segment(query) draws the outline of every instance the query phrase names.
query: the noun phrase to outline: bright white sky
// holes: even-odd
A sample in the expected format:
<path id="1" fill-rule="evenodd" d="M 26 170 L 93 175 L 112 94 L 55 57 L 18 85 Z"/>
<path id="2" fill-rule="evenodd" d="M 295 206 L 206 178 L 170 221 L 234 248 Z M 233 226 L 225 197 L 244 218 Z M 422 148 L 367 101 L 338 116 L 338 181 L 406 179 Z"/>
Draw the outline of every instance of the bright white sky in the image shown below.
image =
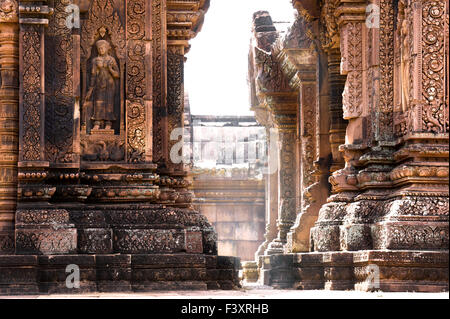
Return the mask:
<path id="1" fill-rule="evenodd" d="M 192 46 L 187 56 L 187 61 L 185 67 L 185 88 L 190 98 L 191 113 L 197 115 L 251 115 L 249 99 L 249 91 L 247 83 L 248 61 L 248 56 L 253 13 L 259 10 L 268 10 L 274 22 L 279 22 L 293 21 L 294 11 L 290 0 L 211 0 L 211 5 L 206 15 L 205 21 L 201 32 L 190 42 Z M 287 25 L 283 23 L 280 27 L 276 25 L 278 30 Z"/>

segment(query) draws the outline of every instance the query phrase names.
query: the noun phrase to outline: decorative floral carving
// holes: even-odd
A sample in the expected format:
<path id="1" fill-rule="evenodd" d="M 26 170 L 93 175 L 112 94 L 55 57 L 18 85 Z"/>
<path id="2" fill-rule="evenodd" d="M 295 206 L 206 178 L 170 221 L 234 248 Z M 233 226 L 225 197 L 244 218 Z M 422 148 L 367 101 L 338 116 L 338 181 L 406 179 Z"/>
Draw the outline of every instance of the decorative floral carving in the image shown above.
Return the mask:
<path id="1" fill-rule="evenodd" d="M 342 72 L 347 73 L 347 78 L 343 94 L 343 111 L 345 120 L 357 117 L 361 114 L 362 98 L 362 24 L 358 22 L 348 22 L 345 27 L 345 36 L 341 44 L 344 48 L 343 53 L 343 59 L 345 62 Z"/>
<path id="2" fill-rule="evenodd" d="M 41 116 L 44 116 L 41 113 L 41 73 L 40 69 L 41 63 L 41 34 L 40 30 L 41 26 L 37 25 L 24 25 L 21 39 L 23 47 L 23 55 L 22 59 L 23 63 L 22 86 L 23 90 L 22 96 L 23 122 L 23 132 L 22 159 L 28 161 L 35 161 L 41 159 Z"/>
<path id="3" fill-rule="evenodd" d="M 153 127 L 154 131 L 153 136 L 153 162 L 160 162 L 164 160 L 166 155 L 164 149 L 166 131 L 164 123 L 166 120 L 167 113 L 165 96 L 166 88 L 165 70 L 166 64 L 166 57 L 165 53 L 166 46 L 165 39 L 166 35 L 165 33 L 166 27 L 163 23 L 163 18 L 165 7 L 165 0 L 152 0 L 152 21 L 153 53 Z"/>
<path id="4" fill-rule="evenodd" d="M 128 44 L 127 67 L 127 113 L 128 143 L 128 162 L 144 162 L 146 142 L 145 144 L 146 132 L 146 112 L 144 104 L 144 98 L 147 92 L 146 84 L 145 63 L 145 43 L 144 39 L 145 33 L 144 27 L 145 23 L 145 4 L 143 0 L 129 1 L 127 3 L 127 36 Z"/>
<path id="5" fill-rule="evenodd" d="M 91 55 L 91 51 L 96 41 L 105 37 L 105 36 L 109 36 L 114 50 L 118 58 L 122 61 L 125 57 L 125 45 L 123 25 L 115 8 L 112 0 L 94 0 L 91 5 L 89 12 L 89 16 L 85 24 L 83 24 L 81 41 L 82 55 L 87 60 Z"/>
<path id="6" fill-rule="evenodd" d="M 378 127 L 380 138 L 383 140 L 387 140 L 392 139 L 393 129 L 393 115 L 394 93 L 394 39 L 394 10 L 392 1 L 388 0 L 381 0 L 380 5 L 380 30 L 379 49 L 380 69 L 379 74 L 380 78 L 379 109 L 380 114 L 379 119 L 379 127 Z"/>
<path id="7" fill-rule="evenodd" d="M 339 0 L 323 0 L 322 2 L 320 20 L 320 37 L 322 48 L 326 49 L 325 50 L 339 47 L 339 32 L 337 22 L 334 13 L 339 3 Z"/>
<path id="8" fill-rule="evenodd" d="M 172 132 L 176 128 L 184 127 L 183 126 L 184 98 L 183 86 L 184 78 L 184 55 L 178 52 L 172 50 L 177 48 L 171 48 L 167 54 L 167 79 L 168 83 L 167 96 L 168 122 L 168 133 Z M 177 141 L 169 141 L 169 151 Z"/>
<path id="9" fill-rule="evenodd" d="M 49 25 L 46 34 L 46 48 L 45 53 L 46 57 L 46 61 L 53 61 L 45 64 L 46 92 L 45 127 L 45 132 L 46 142 L 45 147 L 47 159 L 52 162 L 65 163 L 73 161 L 73 124 L 74 104 L 75 102 L 73 88 L 73 42 L 71 30 L 66 27 L 65 22 L 68 14 L 65 10 L 66 6 L 72 3 L 71 0 L 57 0 L 54 4 L 54 14 L 49 21 Z"/>
<path id="10" fill-rule="evenodd" d="M 17 20 L 18 14 L 17 10 L 18 8 L 17 2 L 14 0 L 1 0 L 0 3 L 0 22 L 11 22 L 15 20 Z"/>
<path id="11" fill-rule="evenodd" d="M 423 106 L 423 130 L 436 133 L 444 133 L 449 131 L 448 106 L 448 101 L 446 83 L 447 72 L 448 68 L 445 67 L 445 24 L 448 24 L 448 17 L 445 12 L 446 4 L 444 0 L 427 0 L 422 3 L 422 68 L 422 91 L 423 97 L 426 102 Z"/>

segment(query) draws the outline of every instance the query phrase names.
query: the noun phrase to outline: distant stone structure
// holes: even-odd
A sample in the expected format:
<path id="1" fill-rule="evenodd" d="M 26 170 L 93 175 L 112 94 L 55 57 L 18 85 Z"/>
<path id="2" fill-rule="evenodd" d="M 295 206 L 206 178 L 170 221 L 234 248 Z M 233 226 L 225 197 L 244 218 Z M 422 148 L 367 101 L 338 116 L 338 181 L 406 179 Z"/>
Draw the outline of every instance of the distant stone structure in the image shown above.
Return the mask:
<path id="1" fill-rule="evenodd" d="M 268 160 L 279 160 L 279 171 L 269 178 L 267 239 L 259 251 L 258 264 L 260 282 L 282 288 L 311 289 L 350 289 L 396 291 L 448 291 L 449 199 L 449 103 L 448 92 L 449 70 L 449 0 L 400 0 L 396 1 L 334 0 L 292 0 L 298 14 L 289 31 L 283 36 L 279 35 L 268 12 L 262 11 L 254 13 L 253 35 L 249 61 L 252 107 L 260 124 L 279 130 L 280 144 L 272 146 L 279 154 Z M 253 265 L 249 265 L 248 273 L 254 276 Z"/>
<path id="2" fill-rule="evenodd" d="M 254 260 L 255 253 L 259 246 L 264 240 L 265 224 L 265 181 L 263 172 L 264 164 L 267 160 L 266 129 L 258 124 L 254 117 L 249 116 L 242 117 L 234 116 L 205 116 L 191 115 L 191 139 L 193 166 L 192 170 L 194 198 L 193 203 L 195 208 L 204 215 L 215 229 L 218 236 L 218 251 L 220 255 L 240 257 L 242 261 Z"/>

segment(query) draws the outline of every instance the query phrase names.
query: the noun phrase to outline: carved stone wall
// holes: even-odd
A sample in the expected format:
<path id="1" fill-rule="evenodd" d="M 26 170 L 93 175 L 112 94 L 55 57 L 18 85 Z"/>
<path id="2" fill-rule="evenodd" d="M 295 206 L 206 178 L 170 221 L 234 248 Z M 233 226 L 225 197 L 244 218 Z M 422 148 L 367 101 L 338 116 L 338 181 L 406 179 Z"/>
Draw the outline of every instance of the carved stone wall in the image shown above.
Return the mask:
<path id="1" fill-rule="evenodd" d="M 192 201 L 186 167 L 171 162 L 169 150 L 173 145 L 169 130 L 183 125 L 183 77 L 184 55 L 189 47 L 189 42 L 200 30 L 209 2 L 204 0 L 182 1 L 55 0 L 51 1 L 24 1 L 2 0 L 0 6 L 0 259 L 0 294 L 106 291 L 143 291 L 157 289 L 230 289 L 239 285 L 237 279 L 238 258 L 218 257 L 216 233 L 205 217 L 190 207 Z M 76 264 L 89 271 L 90 277 L 84 279 L 80 290 L 69 291 L 62 280 L 67 264 Z"/>
<path id="2" fill-rule="evenodd" d="M 292 41 L 274 45 L 265 51 L 287 53 L 276 56 L 292 89 L 300 89 L 297 123 L 301 135 L 310 137 L 301 130 L 310 128 L 310 117 L 316 117 L 312 131 L 317 137 L 313 143 L 310 138 L 301 139 L 299 152 L 296 159 L 301 172 L 313 172 L 299 177 L 302 203 L 295 225 L 289 234 L 284 253 L 260 259 L 260 280 L 276 287 L 343 289 L 380 289 L 388 291 L 409 290 L 434 291 L 448 290 L 448 276 L 441 275 L 448 269 L 448 94 L 445 84 L 448 80 L 448 0 L 363 1 L 326 0 L 322 1 L 297 0 L 293 2 L 308 31 L 304 33 L 313 41 L 317 54 L 315 61 L 317 85 L 314 92 L 317 105 L 313 111 L 303 98 L 308 84 L 301 76 L 308 73 L 301 71 L 296 78 L 294 70 L 306 67 L 298 52 L 296 61 L 294 52 L 304 49 L 305 40 L 295 43 L 295 30 L 301 28 L 297 19 L 286 37 Z M 370 270 L 374 267 L 380 270 L 380 285 L 375 288 L 369 284 Z M 307 211 L 314 211 L 316 222 L 301 219 Z M 316 151 L 314 157 L 305 156 L 311 145 Z M 398 273 L 399 266 L 408 270 L 404 277 Z M 302 239 L 305 231 L 310 233 L 309 242 Z M 432 279 L 431 272 L 436 270 L 440 274 Z M 321 111 L 328 104 L 328 115 Z"/>

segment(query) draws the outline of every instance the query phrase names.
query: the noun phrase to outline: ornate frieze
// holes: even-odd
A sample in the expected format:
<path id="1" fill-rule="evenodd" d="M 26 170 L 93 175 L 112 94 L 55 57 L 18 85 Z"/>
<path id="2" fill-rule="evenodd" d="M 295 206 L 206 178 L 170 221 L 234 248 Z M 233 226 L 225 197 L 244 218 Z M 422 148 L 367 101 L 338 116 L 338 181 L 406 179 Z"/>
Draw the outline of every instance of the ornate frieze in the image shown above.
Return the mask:
<path id="1" fill-rule="evenodd" d="M 448 90 L 448 65 L 446 68 L 446 51 L 448 56 L 448 34 L 443 31 L 448 29 L 448 3 L 444 0 L 429 0 L 423 1 L 420 5 L 414 2 L 413 6 L 417 10 L 421 10 L 422 21 L 421 22 L 422 36 L 421 40 L 422 46 L 422 97 L 425 102 L 422 108 L 422 130 L 426 132 L 441 133 L 449 133 Z"/>

